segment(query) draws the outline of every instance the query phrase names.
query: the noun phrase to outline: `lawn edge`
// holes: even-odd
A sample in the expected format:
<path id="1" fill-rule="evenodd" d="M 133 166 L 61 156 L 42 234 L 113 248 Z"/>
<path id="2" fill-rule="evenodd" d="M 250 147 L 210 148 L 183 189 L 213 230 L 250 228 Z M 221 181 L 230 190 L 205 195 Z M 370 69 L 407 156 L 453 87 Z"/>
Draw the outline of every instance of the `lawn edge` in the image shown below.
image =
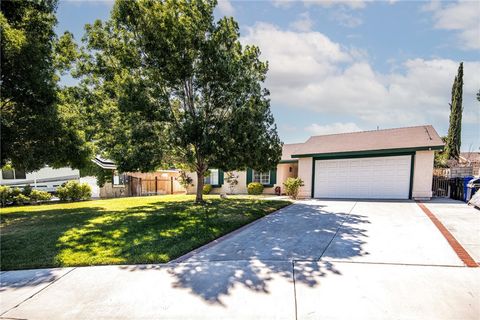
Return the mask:
<path id="1" fill-rule="evenodd" d="M 219 243 L 231 238 L 237 234 L 250 227 L 273 215 L 277 214 L 281 211 L 291 206 L 296 202 L 290 201 L 291 203 L 270 213 L 238 228 L 211 241 L 181 256 L 167 262 L 166 265 L 172 264 L 176 264 L 181 263 L 195 255 Z"/>

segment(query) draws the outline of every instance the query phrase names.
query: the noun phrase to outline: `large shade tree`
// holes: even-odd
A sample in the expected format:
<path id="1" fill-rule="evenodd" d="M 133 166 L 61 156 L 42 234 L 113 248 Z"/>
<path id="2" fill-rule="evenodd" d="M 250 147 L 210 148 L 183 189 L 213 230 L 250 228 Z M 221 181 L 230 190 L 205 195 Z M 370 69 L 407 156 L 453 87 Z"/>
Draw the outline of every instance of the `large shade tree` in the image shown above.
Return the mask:
<path id="1" fill-rule="evenodd" d="M 61 73 L 70 67 L 70 62 L 76 58 L 77 53 L 71 34 L 67 33 L 58 38 L 54 31 L 57 21 L 55 15 L 57 0 L 39 0 L 37 1 L 2 1 L 0 17 L 1 37 L 1 90 L 0 107 L 1 165 L 9 164 L 27 171 L 32 171 L 40 168 L 46 164 L 57 166 L 66 165 L 77 167 L 84 165 L 90 152 L 82 131 L 76 125 L 79 119 L 77 110 L 71 106 L 62 102 L 62 93 L 59 83 Z"/>
<path id="2" fill-rule="evenodd" d="M 260 60 L 260 49 L 254 46 L 243 46 L 239 41 L 239 28 L 233 18 L 223 18 L 215 23 L 213 13 L 216 1 L 174 0 L 160 1 L 150 0 L 138 1 L 120 0 L 115 3 L 109 20 L 105 22 L 98 21 L 86 27 L 84 55 L 78 66 L 79 74 L 83 73 L 82 87 L 94 97 L 91 113 L 99 126 L 95 140 L 100 149 L 117 163 L 121 171 L 137 170 L 147 171 L 170 165 L 181 165 L 196 173 L 198 178 L 196 201 L 203 201 L 202 194 L 204 176 L 209 168 L 228 170 L 250 167 L 259 170 L 271 170 L 280 159 L 281 145 L 271 111 L 268 97 L 269 93 L 262 85 L 268 69 L 267 63 Z"/>

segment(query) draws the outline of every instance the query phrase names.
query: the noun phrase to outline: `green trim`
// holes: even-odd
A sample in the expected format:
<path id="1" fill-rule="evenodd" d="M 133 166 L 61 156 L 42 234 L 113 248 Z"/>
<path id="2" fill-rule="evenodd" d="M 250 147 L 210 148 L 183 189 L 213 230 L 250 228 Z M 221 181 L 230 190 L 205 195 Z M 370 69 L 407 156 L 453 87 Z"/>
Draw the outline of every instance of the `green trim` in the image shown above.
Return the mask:
<path id="1" fill-rule="evenodd" d="M 224 183 L 224 171 L 219 169 L 219 184 L 221 187 Z"/>
<path id="2" fill-rule="evenodd" d="M 277 178 L 277 172 L 276 168 L 271 170 L 270 171 L 270 181 L 269 185 L 273 185 L 272 186 L 276 184 Z"/>
<path id="3" fill-rule="evenodd" d="M 294 159 L 296 160 L 283 160 L 279 161 L 279 164 L 283 164 L 294 163 L 298 163 L 298 160 Z"/>
<path id="4" fill-rule="evenodd" d="M 314 198 L 314 194 L 315 178 L 315 164 L 316 160 L 314 157 L 312 160 L 312 176 L 311 193 L 311 198 Z"/>
<path id="5" fill-rule="evenodd" d="M 410 177 L 409 194 L 409 199 L 412 199 L 413 183 L 414 176 L 414 172 L 415 164 L 414 166 L 415 160 L 415 154 L 412 154 L 411 156 L 411 160 Z"/>
<path id="6" fill-rule="evenodd" d="M 384 149 L 373 150 L 357 151 L 353 151 L 330 153 L 323 153 L 301 154 L 291 155 L 292 158 L 303 158 L 307 157 L 322 158 L 336 158 L 340 159 L 340 158 L 348 156 L 357 156 L 364 155 L 371 156 L 376 155 L 389 154 L 410 153 L 418 151 L 424 151 L 443 150 L 443 145 L 439 146 L 424 147 L 408 148 Z"/>
<path id="7" fill-rule="evenodd" d="M 247 185 L 253 181 L 253 172 L 251 168 L 247 168 L 246 179 L 246 185 L 249 186 Z"/>

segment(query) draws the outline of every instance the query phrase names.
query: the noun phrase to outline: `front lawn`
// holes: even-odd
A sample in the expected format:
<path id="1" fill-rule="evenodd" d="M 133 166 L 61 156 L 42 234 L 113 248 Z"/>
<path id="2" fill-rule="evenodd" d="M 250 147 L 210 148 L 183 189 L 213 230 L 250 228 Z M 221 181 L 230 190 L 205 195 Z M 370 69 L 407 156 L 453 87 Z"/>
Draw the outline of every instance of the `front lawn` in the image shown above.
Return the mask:
<path id="1" fill-rule="evenodd" d="M 192 196 L 174 195 L 172 196 L 159 196 L 127 198 L 6 208 L 1 209 L 1 259 L 0 266 L 2 270 L 85 265 L 159 263 L 167 262 L 244 225 L 289 204 L 290 202 L 241 197 L 222 199 L 218 196 L 206 196 L 206 205 L 195 205 Z"/>

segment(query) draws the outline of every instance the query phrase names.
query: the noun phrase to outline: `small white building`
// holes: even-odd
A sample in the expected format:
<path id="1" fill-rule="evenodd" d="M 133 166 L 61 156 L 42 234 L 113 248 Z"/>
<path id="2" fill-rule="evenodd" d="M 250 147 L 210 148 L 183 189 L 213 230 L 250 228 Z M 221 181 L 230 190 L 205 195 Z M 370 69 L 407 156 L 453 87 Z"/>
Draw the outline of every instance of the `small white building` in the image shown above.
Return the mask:
<path id="1" fill-rule="evenodd" d="M 66 167 L 58 168 L 57 169 L 47 166 L 39 170 L 28 173 L 22 170 L 15 169 L 9 170 L 1 170 L 0 178 L 0 185 L 5 185 L 13 187 L 22 187 L 29 185 L 35 189 L 51 192 L 56 191 L 57 187 L 71 180 L 79 180 L 80 176 L 79 170 Z"/>

